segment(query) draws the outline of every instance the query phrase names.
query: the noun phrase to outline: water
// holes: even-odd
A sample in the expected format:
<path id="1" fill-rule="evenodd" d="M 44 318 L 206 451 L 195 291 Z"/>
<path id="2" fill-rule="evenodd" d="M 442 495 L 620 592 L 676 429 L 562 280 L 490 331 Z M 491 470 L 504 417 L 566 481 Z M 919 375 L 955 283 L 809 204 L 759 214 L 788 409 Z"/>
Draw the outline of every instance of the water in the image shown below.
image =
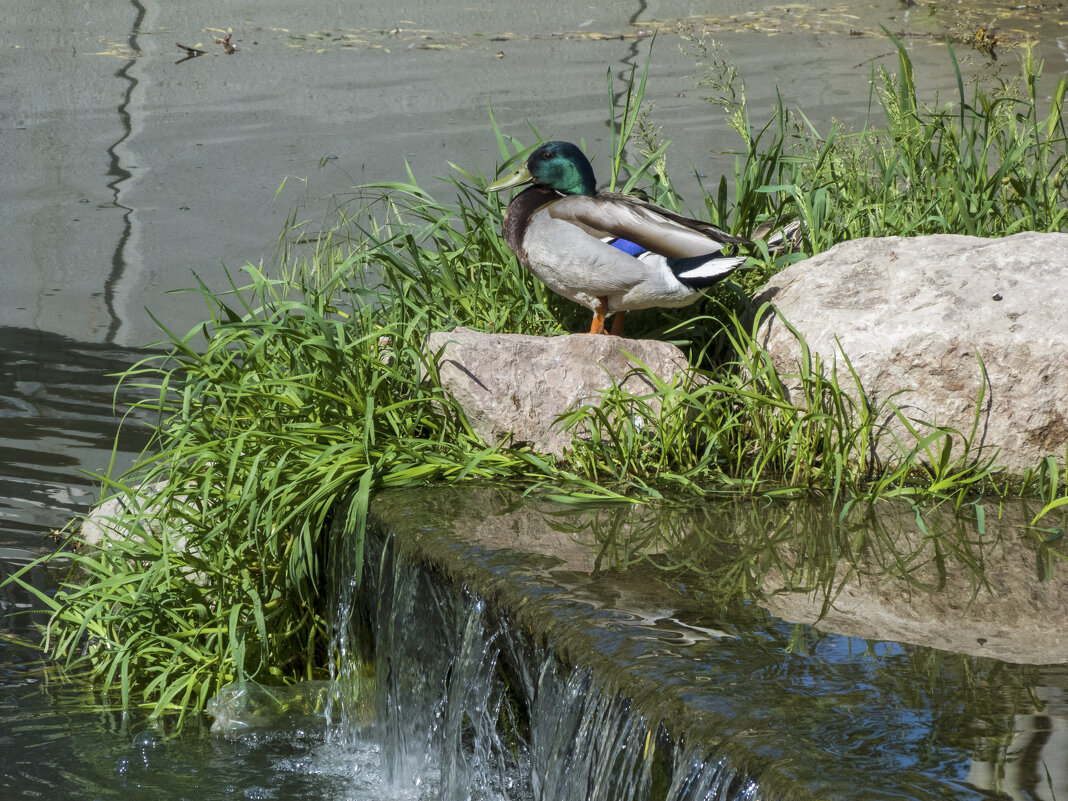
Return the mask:
<path id="1" fill-rule="evenodd" d="M 129 465 L 147 442 L 147 432 L 135 416 L 125 428 L 119 426 L 126 405 L 139 397 L 138 391 L 130 386 L 116 391 L 115 375 L 151 353 L 111 345 L 80 342 L 47 331 L 0 327 L 0 480 L 0 547 L 41 549 L 44 536 L 67 525 L 74 516 L 84 512 L 98 496 L 100 481 L 89 474 L 107 472 L 114 448 L 118 465 Z"/>
<path id="2" fill-rule="evenodd" d="M 0 53 L 0 162 L 6 166 L 0 193 L 1 290 L 5 299 L 0 325 L 48 331 L 84 341 L 140 346 L 159 338 L 146 306 L 180 333 L 202 318 L 204 307 L 194 294 L 164 295 L 193 285 L 194 270 L 214 289 L 227 286 L 222 269 L 273 258 L 275 239 L 293 208 L 311 231 L 330 224 L 337 206 L 352 202 L 359 182 L 403 179 L 407 163 L 424 186 L 451 172 L 449 161 L 490 174 L 497 160 L 488 107 L 506 132 L 531 142 L 530 125 L 545 137 L 586 141 L 602 173 L 609 154 L 606 70 L 613 71 L 618 92 L 632 65 L 642 66 L 651 46 L 646 34 L 660 21 L 695 20 L 726 46 L 742 73 L 755 121 L 770 113 L 778 92 L 826 131 L 832 118 L 859 127 L 868 113 L 868 76 L 873 66 L 896 68 L 896 52 L 880 33 L 879 24 L 901 34 L 915 61 L 922 96 L 952 97 L 956 83 L 941 38 L 957 24 L 959 8 L 874 0 L 837 5 L 712 2 L 693 4 L 686 0 L 511 3 L 493 13 L 468 3 L 356 4 L 278 2 L 103 0 L 91 3 L 53 2 L 43 14 L 38 3 L 13 0 L 4 6 L 8 45 Z M 657 40 L 647 92 L 665 136 L 673 141 L 670 165 L 683 195 L 696 203 L 697 171 L 713 181 L 732 170 L 738 138 L 729 131 L 722 110 L 703 101 L 693 59 L 679 51 L 679 39 L 667 31 Z M 1047 60 L 1045 92 L 1067 65 L 1061 7 L 1047 2 L 1008 10 L 976 1 L 964 11 L 976 26 L 997 19 L 1005 42 L 1035 34 Z M 964 47 L 959 49 L 966 73 L 985 71 L 990 61 Z M 229 57 L 212 40 L 230 27 L 239 50 Z M 202 46 L 210 55 L 184 62 L 174 42 Z M 1004 49 L 1000 62 L 1012 68 L 1018 56 Z"/>
<path id="3" fill-rule="evenodd" d="M 176 737 L 136 713 L 100 710 L 100 697 L 36 669 L 30 652 L 6 641 L 0 647 L 1 786 L 20 797 L 87 798 L 571 799 L 646 799 L 878 798 L 1002 800 L 1063 798 L 1068 740 L 1068 665 L 1017 664 L 920 645 L 850 637 L 778 619 L 736 592 L 721 594 L 716 568 L 757 558 L 739 547 L 785 518 L 812 527 L 805 505 L 777 505 L 743 516 L 734 504 L 654 519 L 646 509 L 572 510 L 534 501 L 523 505 L 505 491 L 459 490 L 394 491 L 376 501 L 376 536 L 370 540 L 363 587 L 338 609 L 353 622 L 337 630 L 373 643 L 372 721 L 342 703 L 328 720 L 267 725 L 230 739 L 208 734 L 206 719 Z M 3 597 L 5 611 L 33 607 L 32 599 L 9 590 Z M 663 573 L 655 563 L 693 561 L 684 573 Z M 717 552 L 716 533 L 730 532 L 731 547 Z M 39 573 L 32 581 L 47 588 L 56 577 Z M 27 623 L 19 616 L 6 622 L 17 634 Z M 652 541 L 646 534 L 653 523 L 666 536 Z"/>
<path id="4" fill-rule="evenodd" d="M 448 160 L 492 173 L 497 159 L 486 112 L 490 103 L 503 130 L 530 141 L 528 122 L 546 137 L 585 139 L 600 166 L 608 159 L 605 70 L 612 69 L 618 88 L 632 65 L 643 65 L 650 41 L 633 37 L 659 20 L 716 15 L 715 34 L 737 59 L 754 109 L 770 109 L 777 86 L 817 124 L 836 118 L 859 125 L 867 109 L 867 74 L 872 64 L 894 65 L 893 49 L 875 36 L 854 37 L 843 27 L 906 32 L 921 87 L 951 88 L 948 60 L 936 41 L 944 9 L 906 8 L 896 0 L 827 8 L 805 3 L 752 19 L 761 4 L 662 2 L 525 3 L 487 11 L 473 3 L 367 4 L 281 3 L 119 1 L 35 3 L 13 0 L 1 11 L 7 36 L 0 57 L 0 253 L 0 566 L 11 571 L 55 545 L 48 535 L 90 506 L 109 467 L 121 472 L 147 442 L 143 426 L 119 427 L 111 376 L 146 355 L 139 348 L 160 338 L 146 306 L 175 331 L 186 332 L 205 312 L 196 295 L 166 293 L 192 286 L 194 270 L 214 289 L 227 285 L 223 269 L 273 258 L 276 235 L 294 207 L 311 232 L 329 223 L 360 181 L 399 179 L 407 161 L 424 184 L 449 171 Z M 379 666 L 394 682 L 378 686 L 379 715 L 395 722 L 368 738 L 339 726 L 258 734 L 231 741 L 208 735 L 206 721 L 175 739 L 137 714 L 87 708 L 82 691 L 37 670 L 33 651 L 0 640 L 0 797 L 55 798 L 464 798 L 468 789 L 487 797 L 546 798 L 612 783 L 592 753 L 643 750 L 648 733 L 613 697 L 590 692 L 588 673 L 558 673 L 548 654 L 530 651 L 490 620 L 477 598 L 452 599 L 438 654 L 410 634 L 426 621 L 402 587 L 381 636 Z M 1046 705 L 1021 704 L 1015 691 L 998 690 L 983 716 L 939 708 L 925 724 L 995 731 L 961 780 L 1011 785 L 1018 797 L 1043 798 L 1043 748 L 1063 735 L 1063 676 L 1055 671 L 1019 678 L 1020 667 L 990 668 L 993 686 L 1020 682 Z M 731 169 L 731 134 L 690 78 L 694 64 L 662 33 L 652 64 L 648 94 L 673 146 L 673 173 L 687 197 L 697 197 L 693 169 L 713 178 Z M 969 3 L 976 17 L 1040 36 L 1050 78 L 1065 72 L 1068 50 L 1055 3 L 1006 11 Z M 696 751 L 673 753 L 672 793 L 681 798 L 750 793 L 735 767 Z M 504 659 L 515 686 L 542 699 L 524 751 L 488 726 L 515 711 L 494 675 Z M 797 695 L 854 679 L 827 669 L 812 676 L 770 659 L 755 672 L 798 681 Z M 846 730 L 867 749 L 872 766 L 895 764 L 875 734 L 888 720 L 867 712 Z M 834 664 L 867 647 L 860 641 L 822 636 L 820 658 Z M 568 750 L 585 715 L 603 723 L 613 739 Z M 701 620 L 681 629 L 652 616 L 669 648 L 716 626 Z M 935 765 L 963 765 L 958 751 L 942 752 L 918 735 L 911 752 Z M 7 587 L 0 594 L 3 614 L 33 607 L 32 596 Z M 213 30 L 233 27 L 238 53 L 222 56 Z M 211 55 L 182 63 L 173 42 L 204 46 Z M 619 600 L 573 581 L 601 609 Z M 653 780 L 639 773 L 622 774 L 623 794 Z M 765 640 L 771 654 L 789 646 L 789 628 Z M 26 618 L 5 618 L 4 631 L 26 634 Z M 29 578 L 45 589 L 57 578 L 38 569 Z M 131 387 L 119 392 L 119 401 L 138 397 Z M 777 729 L 753 725 L 773 741 Z M 886 660 L 909 661 L 891 648 Z M 985 69 L 979 57 L 966 70 Z"/>
<path id="5" fill-rule="evenodd" d="M 585 668 L 562 665 L 557 652 L 510 618 L 496 614 L 484 600 L 400 555 L 387 536 L 372 544 L 373 560 L 381 566 L 370 579 L 365 596 L 371 607 L 364 610 L 375 631 L 377 678 L 375 720 L 387 762 L 387 778 L 396 785 L 432 783 L 441 799 L 571 799 L 634 801 L 646 799 L 760 798 L 756 784 L 723 757 L 708 764 L 703 743 L 686 752 L 670 740 L 664 731 L 634 708 L 633 699 L 609 687 Z"/>
<path id="6" fill-rule="evenodd" d="M 530 502 L 521 505 L 509 493 L 470 489 L 392 492 L 376 502 L 378 525 L 393 533 L 409 561 L 435 565 L 411 583 L 393 581 L 384 594 L 411 587 L 399 619 L 433 608 L 434 622 L 399 627 L 393 618 L 387 637 L 388 652 L 402 654 L 397 664 L 410 664 L 418 653 L 463 653 L 472 618 L 448 619 L 449 609 L 467 608 L 480 614 L 481 674 L 451 665 L 450 685 L 483 675 L 496 658 L 498 676 L 525 715 L 530 730 L 524 735 L 535 798 L 769 797 L 973 799 L 1062 797 L 1068 786 L 1068 664 L 1014 663 L 937 647 L 958 623 L 937 621 L 939 597 L 954 597 L 952 585 L 931 599 L 918 592 L 909 607 L 919 620 L 927 617 L 927 644 L 860 638 L 775 618 L 736 588 L 723 593 L 724 576 L 761 558 L 746 547 L 776 531 L 778 561 L 785 571 L 796 537 L 781 536 L 784 520 L 815 527 L 803 503 L 755 508 L 730 504 L 660 517 L 657 528 L 676 532 L 653 542 L 644 535 L 653 515 L 618 509 L 583 511 Z M 996 543 L 1012 537 L 1008 523 L 985 540 L 991 573 L 1001 572 Z M 963 572 L 947 546 L 953 539 L 930 518 L 948 571 Z M 664 573 L 652 564 L 693 562 L 689 572 Z M 433 585 L 438 572 L 451 577 L 452 600 Z M 1034 562 L 1021 589 L 1041 593 Z M 455 587 L 493 598 L 486 611 Z M 726 543 L 694 555 L 692 545 L 720 539 Z M 982 592 L 975 599 L 976 617 L 989 618 Z M 1012 593 L 1000 587 L 998 606 L 1012 606 Z M 896 591 L 889 574 L 876 573 L 877 583 Z M 1059 611 L 1044 622 L 1046 632 L 1057 630 Z M 417 743 L 426 723 L 417 726 L 404 742 Z M 1030 639 L 1022 629 L 1016 637 L 1021 654 Z M 379 686 L 379 699 L 391 696 L 388 679 Z M 719 787 L 710 797 L 697 792 L 700 786 Z M 772 573 L 755 567 L 753 582 Z M 426 638 L 439 629 L 452 635 Z M 379 703 L 377 721 L 389 710 Z M 557 659 L 541 649 L 549 642 Z M 971 644 L 979 655 L 985 642 Z M 472 708 L 493 708 L 481 700 Z"/>

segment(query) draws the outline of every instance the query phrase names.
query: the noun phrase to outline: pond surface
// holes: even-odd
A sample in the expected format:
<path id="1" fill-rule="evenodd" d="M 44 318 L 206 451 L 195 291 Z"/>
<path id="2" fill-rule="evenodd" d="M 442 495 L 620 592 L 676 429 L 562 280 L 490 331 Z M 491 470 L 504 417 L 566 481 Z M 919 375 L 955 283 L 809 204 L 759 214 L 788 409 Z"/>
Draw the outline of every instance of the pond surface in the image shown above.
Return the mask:
<path id="1" fill-rule="evenodd" d="M 895 50 L 878 25 L 900 34 L 913 56 L 921 96 L 954 98 L 955 82 L 942 39 L 994 23 L 1007 44 L 1035 35 L 1047 62 L 1046 93 L 1065 70 L 1068 45 L 1060 3 L 1036 3 L 1009 12 L 993 3 L 948 4 L 871 0 L 827 4 L 667 0 L 660 2 L 506 3 L 491 10 L 454 1 L 397 5 L 383 3 L 161 2 L 106 0 L 91 3 L 11 1 L 4 6 L 5 45 L 0 54 L 0 158 L 6 167 L 0 193 L 1 285 L 5 300 L 0 325 L 42 330 L 86 341 L 141 347 L 159 337 L 146 307 L 179 332 L 201 319 L 203 308 L 194 296 L 163 293 L 193 286 L 192 270 L 214 288 L 226 286 L 222 270 L 273 257 L 275 240 L 293 208 L 312 230 L 330 224 L 336 205 L 351 201 L 356 183 L 404 179 L 406 163 L 424 186 L 450 172 L 449 161 L 490 174 L 498 161 L 488 109 L 506 132 L 532 143 L 531 125 L 544 137 L 586 142 L 597 167 L 609 158 L 607 70 L 614 74 L 617 93 L 632 65 L 643 66 L 657 28 L 648 94 L 664 136 L 674 142 L 668 165 L 685 197 L 697 202 L 695 171 L 714 179 L 731 172 L 738 139 L 726 126 L 722 109 L 705 102 L 691 75 L 701 72 L 673 28 L 687 21 L 722 43 L 740 69 L 756 124 L 772 109 L 777 92 L 826 132 L 832 117 L 860 127 L 869 111 L 869 75 L 873 67 L 897 68 Z M 961 45 L 959 55 L 969 75 L 1000 66 L 1013 74 L 1021 51 L 1003 49 L 998 63 Z M 229 56 L 214 40 L 230 28 L 237 51 Z M 209 55 L 187 60 L 175 42 L 204 49 Z"/>
<path id="2" fill-rule="evenodd" d="M 702 101 L 693 59 L 681 53 L 674 25 L 681 20 L 710 29 L 738 63 L 753 111 L 771 110 L 777 88 L 818 126 L 837 118 L 859 127 L 867 114 L 870 69 L 897 62 L 880 24 L 905 37 L 925 96 L 954 96 L 942 34 L 994 23 L 1006 44 L 1034 35 L 1046 60 L 1047 92 L 1068 63 L 1063 5 L 1045 2 L 1011 10 L 975 2 L 960 20 L 956 7 L 894 0 L 843 3 L 633 2 L 462 4 L 219 2 L 10 2 L 0 11 L 6 36 L 0 55 L 0 253 L 0 554 L 7 569 L 51 546 L 44 536 L 90 505 L 106 472 L 116 444 L 116 467 L 128 465 L 147 439 L 135 425 L 119 430 L 111 377 L 147 354 L 138 349 L 160 338 L 148 309 L 173 330 L 183 332 L 201 320 L 204 306 L 193 294 L 167 294 L 195 285 L 193 271 L 216 290 L 245 262 L 273 261 L 278 234 L 291 213 L 311 231 L 328 226 L 362 181 L 403 179 L 406 163 L 427 187 L 453 163 L 492 174 L 497 161 L 488 108 L 505 132 L 533 142 L 528 123 L 544 137 L 585 140 L 597 166 L 609 160 L 607 71 L 613 72 L 617 93 L 631 67 L 644 65 L 652 31 L 658 29 L 647 95 L 672 147 L 670 169 L 685 197 L 697 200 L 695 172 L 714 178 L 732 169 L 734 140 L 718 108 Z M 241 746 L 194 734 L 161 746 L 143 740 L 146 725 L 135 717 L 81 712 L 65 690 L 44 691 L 43 679 L 31 669 L 32 652 L 0 642 L 0 788 L 18 797 L 119 797 L 375 798 L 380 790 L 344 775 L 306 773 L 306 756 L 322 746 L 315 735 Z M 993 68 L 989 58 L 959 49 L 969 75 Z M 229 30 L 237 49 L 229 56 L 215 40 Z M 1014 70 L 1018 55 L 1006 47 L 997 66 Z M 175 42 L 208 52 L 188 61 Z M 4 613 L 30 601 L 3 595 Z"/>

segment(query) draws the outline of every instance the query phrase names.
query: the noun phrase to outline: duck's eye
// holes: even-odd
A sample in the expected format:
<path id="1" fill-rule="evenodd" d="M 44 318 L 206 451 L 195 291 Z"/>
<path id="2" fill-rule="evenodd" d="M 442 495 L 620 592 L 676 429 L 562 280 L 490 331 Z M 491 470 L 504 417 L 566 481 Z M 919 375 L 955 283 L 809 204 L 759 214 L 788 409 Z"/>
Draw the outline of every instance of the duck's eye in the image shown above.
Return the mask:
<path id="1" fill-rule="evenodd" d="M 542 153 L 541 159 L 545 161 L 551 160 L 555 154 L 551 151 L 546 151 Z"/>

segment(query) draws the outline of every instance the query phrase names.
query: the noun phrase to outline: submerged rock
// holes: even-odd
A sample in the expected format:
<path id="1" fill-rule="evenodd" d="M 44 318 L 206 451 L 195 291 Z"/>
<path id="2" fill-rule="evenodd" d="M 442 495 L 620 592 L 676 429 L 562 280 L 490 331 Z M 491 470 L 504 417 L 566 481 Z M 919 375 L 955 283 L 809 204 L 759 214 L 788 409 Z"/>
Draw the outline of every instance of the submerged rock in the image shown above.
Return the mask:
<path id="1" fill-rule="evenodd" d="M 661 341 L 625 339 L 613 336 L 579 335 L 552 337 L 480 333 L 462 327 L 449 332 L 430 333 L 426 347 L 431 354 L 440 352 L 439 372 L 443 388 L 461 404 L 474 430 L 488 442 L 499 443 L 510 435 L 518 442 L 529 441 L 537 451 L 560 456 L 571 443 L 573 435 L 555 420 L 572 409 L 597 400 L 599 394 L 616 383 L 635 395 L 652 392 L 653 384 L 636 363 L 640 362 L 664 382 L 687 368 L 687 359 L 676 346 Z"/>
<path id="2" fill-rule="evenodd" d="M 379 698 L 374 725 L 402 732 L 402 750 L 414 755 L 431 742 L 437 753 L 419 764 L 460 765 L 447 778 L 463 788 L 475 785 L 467 776 L 520 755 L 529 782 L 511 797 L 686 800 L 698 798 L 837 799 L 906 798 L 927 801 L 961 797 L 962 775 L 974 797 L 1024 793 L 1031 771 L 1012 779 L 1012 764 L 1052 764 L 1050 787 L 1064 787 L 1063 743 L 1047 734 L 1064 717 L 1063 680 L 1066 659 L 1064 550 L 1044 552 L 1025 525 L 1029 510 L 964 521 L 943 510 L 923 517 L 908 503 L 885 502 L 844 516 L 828 504 L 734 500 L 695 507 L 561 504 L 492 487 L 389 489 L 376 495 L 369 514 L 367 582 L 359 590 L 374 636 Z M 1042 716 L 1033 739 L 1027 721 Z M 509 698 L 511 714 L 501 714 L 501 698 Z M 487 750 L 469 757 L 474 742 Z"/>
<path id="3" fill-rule="evenodd" d="M 115 542 L 126 540 L 141 534 L 160 537 L 165 524 L 165 511 L 156 500 L 163 493 L 166 486 L 166 482 L 157 482 L 139 488 L 136 493 L 112 495 L 92 508 L 83 520 L 78 532 L 78 537 L 82 545 L 91 548 L 108 548 Z M 175 537 L 176 547 L 182 551 L 185 547 L 185 538 L 180 532 Z"/>
<path id="4" fill-rule="evenodd" d="M 777 553 L 776 564 L 763 576 L 761 605 L 780 619 L 866 640 L 894 641 L 1021 664 L 1068 664 L 1068 632 L 1062 624 L 1068 617 L 1068 571 L 1062 569 L 1063 547 L 1056 550 L 1040 545 L 1029 522 L 1041 504 L 1024 502 L 996 504 L 997 513 L 980 520 L 964 516 L 979 507 L 936 506 L 920 510 L 909 503 L 890 500 L 857 509 L 838 522 L 864 539 L 865 547 L 852 562 L 817 566 L 819 588 L 802 587 L 778 565 L 789 565 L 796 572 L 812 558 L 785 538 Z"/>
<path id="5" fill-rule="evenodd" d="M 1016 472 L 1034 466 L 1045 456 L 1065 457 L 1068 432 L 1068 234 L 1027 232 L 1001 239 L 946 235 L 906 238 L 863 239 L 842 243 L 775 276 L 754 300 L 754 308 L 769 300 L 827 365 L 836 362 L 840 384 L 853 386 L 842 355 L 847 356 L 874 407 L 889 399 L 926 434 L 930 424 L 952 428 L 967 436 L 972 430 L 982 393 L 972 456 L 997 456 L 996 463 Z M 777 316 L 769 312 L 760 325 L 760 340 L 780 372 L 797 374 L 802 353 L 797 338 Z M 904 426 L 887 407 L 880 418 L 896 434 L 912 442 Z M 961 437 L 957 437 L 953 454 L 960 454 Z M 786 383 L 796 394 L 799 383 Z"/>

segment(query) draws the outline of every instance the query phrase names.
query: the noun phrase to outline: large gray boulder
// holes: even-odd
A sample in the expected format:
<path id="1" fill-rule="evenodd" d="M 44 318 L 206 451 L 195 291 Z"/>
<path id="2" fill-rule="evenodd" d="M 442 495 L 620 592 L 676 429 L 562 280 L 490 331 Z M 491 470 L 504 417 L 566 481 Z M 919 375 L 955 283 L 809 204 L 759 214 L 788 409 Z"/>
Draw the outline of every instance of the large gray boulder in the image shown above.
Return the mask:
<path id="1" fill-rule="evenodd" d="M 769 300 L 828 365 L 836 360 L 841 382 L 852 383 L 841 355 L 846 353 L 870 398 L 878 405 L 898 390 L 908 391 L 892 399 L 909 418 L 970 433 L 982 384 L 986 383 L 973 455 L 998 455 L 996 463 L 1016 472 L 1028 468 L 1049 454 L 1064 459 L 1068 434 L 1068 235 L 1030 233 L 998 239 L 945 235 L 910 238 L 863 239 L 846 242 L 777 274 L 754 300 L 757 306 Z M 778 370 L 797 373 L 802 353 L 796 338 L 774 314 L 767 314 L 758 333 Z M 904 428 L 886 414 L 887 423 L 904 437 Z"/>
<path id="2" fill-rule="evenodd" d="M 557 417 L 585 403 L 596 402 L 600 394 L 615 382 L 634 395 L 650 394 L 654 385 L 638 367 L 635 358 L 665 382 L 688 367 L 685 356 L 677 347 L 661 341 L 625 339 L 613 336 L 580 334 L 547 338 L 538 336 L 482 333 L 459 327 L 451 332 L 436 332 L 429 335 L 426 348 L 432 355 L 440 352 L 439 371 L 442 387 L 461 404 L 474 430 L 489 443 L 496 444 L 511 436 L 515 442 L 529 441 L 536 451 L 560 456 L 571 445 L 572 434 L 555 422 Z"/>

